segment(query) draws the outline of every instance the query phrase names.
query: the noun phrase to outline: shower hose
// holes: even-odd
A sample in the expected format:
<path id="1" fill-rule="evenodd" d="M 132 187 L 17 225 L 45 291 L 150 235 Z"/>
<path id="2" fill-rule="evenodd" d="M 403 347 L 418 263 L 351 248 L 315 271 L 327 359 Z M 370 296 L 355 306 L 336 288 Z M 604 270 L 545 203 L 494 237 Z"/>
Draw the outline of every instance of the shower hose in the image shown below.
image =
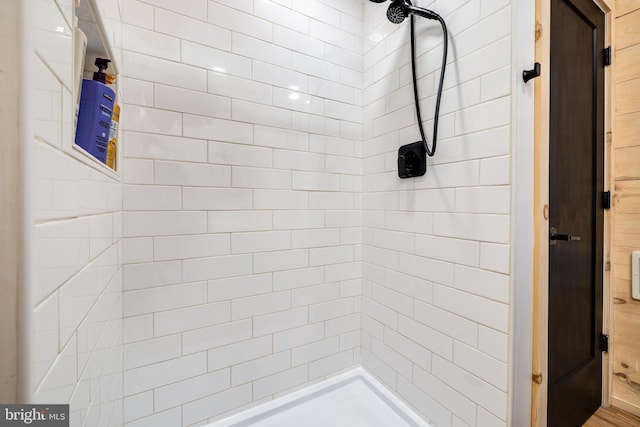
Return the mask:
<path id="1" fill-rule="evenodd" d="M 441 24 L 444 39 L 443 44 L 443 49 L 442 62 L 436 101 L 433 128 L 432 145 L 429 149 L 427 138 L 424 131 L 421 114 L 417 82 L 416 69 L 416 54 L 415 31 L 415 18 L 413 13 L 410 18 L 411 38 L 411 46 L 412 74 L 415 105 L 418 124 L 421 137 L 427 153 L 430 157 L 434 155 L 436 151 L 439 114 L 442 93 L 445 74 L 448 46 L 448 32 L 444 19 L 437 14 L 433 13 L 434 18 Z"/>

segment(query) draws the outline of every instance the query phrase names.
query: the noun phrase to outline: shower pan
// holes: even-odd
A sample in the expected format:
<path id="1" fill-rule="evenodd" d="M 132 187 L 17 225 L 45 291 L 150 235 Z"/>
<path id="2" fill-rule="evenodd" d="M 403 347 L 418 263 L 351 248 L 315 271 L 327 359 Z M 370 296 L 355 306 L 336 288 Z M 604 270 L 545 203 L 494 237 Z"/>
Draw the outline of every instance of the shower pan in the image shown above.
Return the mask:
<path id="1" fill-rule="evenodd" d="M 387 426 L 398 427 L 427 427 L 431 426 L 399 399 L 378 383 L 378 381 L 360 367 L 350 371 L 275 400 L 222 420 L 209 424 L 207 427 L 326 427 L 330 426 L 369 427 Z"/>

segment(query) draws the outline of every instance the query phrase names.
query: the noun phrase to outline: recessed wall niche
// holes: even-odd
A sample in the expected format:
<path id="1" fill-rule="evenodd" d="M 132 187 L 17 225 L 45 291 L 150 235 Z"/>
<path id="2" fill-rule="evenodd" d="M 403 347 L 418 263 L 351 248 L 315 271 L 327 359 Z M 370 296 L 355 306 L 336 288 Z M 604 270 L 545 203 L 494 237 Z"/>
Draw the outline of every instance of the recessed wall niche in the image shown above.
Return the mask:
<path id="1" fill-rule="evenodd" d="M 94 0 L 76 0 L 74 11 L 74 27 L 72 33 L 74 41 L 73 88 L 71 103 L 73 122 L 73 136 L 68 143 L 74 156 L 112 177 L 119 177 L 119 161 L 120 157 L 117 143 L 120 139 L 118 130 L 119 120 L 119 100 L 117 84 L 118 69 L 113 48 L 109 43 L 104 26 L 96 7 Z M 100 70 L 104 72 L 102 84 L 95 84 L 94 74 Z"/>

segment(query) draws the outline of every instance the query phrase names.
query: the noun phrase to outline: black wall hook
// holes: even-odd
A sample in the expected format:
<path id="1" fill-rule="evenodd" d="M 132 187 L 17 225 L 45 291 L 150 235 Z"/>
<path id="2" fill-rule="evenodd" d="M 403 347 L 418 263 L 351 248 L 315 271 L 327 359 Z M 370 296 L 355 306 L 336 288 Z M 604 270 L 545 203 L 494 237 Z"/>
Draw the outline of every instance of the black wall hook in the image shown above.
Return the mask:
<path id="1" fill-rule="evenodd" d="M 541 67 L 540 63 L 536 62 L 533 69 L 529 70 L 524 70 L 523 73 L 523 79 L 525 83 L 532 79 L 540 76 L 541 72 Z"/>

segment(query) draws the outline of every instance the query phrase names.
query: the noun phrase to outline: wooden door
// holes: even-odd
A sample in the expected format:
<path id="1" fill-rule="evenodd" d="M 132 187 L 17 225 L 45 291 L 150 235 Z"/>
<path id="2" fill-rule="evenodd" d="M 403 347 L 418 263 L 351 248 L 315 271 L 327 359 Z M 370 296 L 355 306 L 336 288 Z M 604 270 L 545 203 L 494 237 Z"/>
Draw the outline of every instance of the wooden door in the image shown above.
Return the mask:
<path id="1" fill-rule="evenodd" d="M 549 329 L 547 425 L 551 427 L 566 427 L 581 426 L 601 404 L 602 376 L 602 359 L 600 340 L 602 331 L 603 237 L 603 213 L 602 206 L 604 147 L 604 13 L 590 0 L 551 0 L 549 180 Z"/>

